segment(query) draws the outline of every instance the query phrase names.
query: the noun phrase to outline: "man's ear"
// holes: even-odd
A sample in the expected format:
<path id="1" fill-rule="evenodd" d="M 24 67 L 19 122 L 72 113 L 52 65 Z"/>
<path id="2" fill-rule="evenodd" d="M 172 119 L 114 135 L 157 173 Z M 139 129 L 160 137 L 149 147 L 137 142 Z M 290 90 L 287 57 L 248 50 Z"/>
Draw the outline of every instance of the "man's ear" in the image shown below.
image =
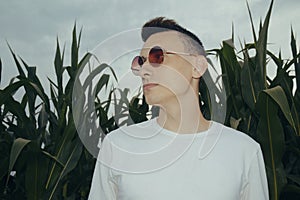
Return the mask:
<path id="1" fill-rule="evenodd" d="M 196 58 L 196 62 L 194 66 L 194 68 L 192 74 L 193 78 L 197 79 L 201 77 L 204 74 L 208 67 L 208 63 L 206 58 L 202 55 L 198 55 Z"/>

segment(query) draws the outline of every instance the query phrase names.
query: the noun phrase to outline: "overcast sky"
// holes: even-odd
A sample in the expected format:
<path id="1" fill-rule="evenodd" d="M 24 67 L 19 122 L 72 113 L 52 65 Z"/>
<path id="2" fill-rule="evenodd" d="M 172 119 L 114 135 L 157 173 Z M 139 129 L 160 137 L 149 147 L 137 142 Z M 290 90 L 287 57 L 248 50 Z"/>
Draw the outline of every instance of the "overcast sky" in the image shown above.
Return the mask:
<path id="1" fill-rule="evenodd" d="M 46 77 L 54 78 L 54 70 L 53 63 L 57 36 L 62 45 L 66 43 L 66 60 L 65 65 L 69 65 L 70 46 L 72 30 L 75 20 L 79 28 L 83 27 L 80 53 L 82 55 L 87 51 L 94 49 L 99 43 L 120 32 L 141 27 L 145 21 L 158 16 L 164 16 L 175 19 L 178 23 L 194 32 L 203 42 L 206 49 L 219 48 L 222 41 L 231 37 L 231 26 L 233 22 L 235 29 L 235 45 L 239 48 L 238 39 L 252 41 L 251 29 L 245 0 L 186 0 L 182 1 L 162 0 L 141 1 L 131 0 L 74 0 L 66 1 L 54 0 L 50 1 L 32 0 L 19 1 L 15 0 L 0 0 L 0 55 L 3 65 L 3 76 L 0 88 L 4 87 L 10 78 L 18 74 L 6 43 L 6 39 L 16 53 L 22 57 L 29 65 L 38 66 L 37 70 L 41 79 L 46 82 Z M 271 20 L 269 36 L 270 47 L 276 54 L 281 47 L 284 58 L 290 58 L 290 27 L 293 26 L 296 36 L 300 34 L 299 12 L 300 0 L 275 0 Z M 257 30 L 260 18 L 264 19 L 271 0 L 248 0 Z M 299 37 L 297 38 L 300 45 Z"/>

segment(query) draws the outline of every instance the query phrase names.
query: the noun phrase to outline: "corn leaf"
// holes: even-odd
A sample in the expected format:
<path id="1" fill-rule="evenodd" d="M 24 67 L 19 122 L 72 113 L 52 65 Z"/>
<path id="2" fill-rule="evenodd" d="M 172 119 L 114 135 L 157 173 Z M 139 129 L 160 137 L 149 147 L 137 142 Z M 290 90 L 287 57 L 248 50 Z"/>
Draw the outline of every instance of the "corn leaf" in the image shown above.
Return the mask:
<path id="1" fill-rule="evenodd" d="M 280 86 L 276 86 L 276 87 L 263 91 L 270 96 L 277 104 L 283 113 L 289 123 L 293 128 L 296 134 L 296 126 L 294 120 L 293 120 L 291 112 L 289 106 L 285 93 L 283 90 Z"/>
<path id="2" fill-rule="evenodd" d="M 260 28 L 259 33 L 259 37 L 256 44 L 255 49 L 256 47 L 256 62 L 257 66 L 256 67 L 257 77 L 260 82 L 260 85 L 262 89 L 263 89 L 267 88 L 266 73 L 266 63 L 267 65 L 266 59 L 267 47 L 268 29 L 270 20 L 273 4 L 273 0 L 272 0 L 268 11 L 265 19 L 262 26 Z"/>
<path id="3" fill-rule="evenodd" d="M 257 89 L 255 86 L 256 79 L 255 78 L 253 66 L 247 53 L 244 53 L 245 58 L 241 72 L 241 80 L 241 90 L 243 98 L 245 102 L 249 107 L 252 111 L 254 111 L 258 93 Z"/>
<path id="4" fill-rule="evenodd" d="M 69 149 L 69 153 L 70 152 L 66 161 L 65 162 L 64 166 L 59 175 L 59 176 L 56 181 L 55 186 L 54 186 L 50 195 L 49 200 L 53 199 L 54 195 L 55 192 L 59 184 L 63 177 L 75 168 L 82 153 L 82 145 L 81 143 L 78 139 L 73 142 L 76 145 L 72 145 L 72 149 Z"/>
<path id="5" fill-rule="evenodd" d="M 270 192 L 270 199 L 278 200 L 283 186 L 287 183 L 285 176 L 283 165 L 281 160 L 284 152 L 284 133 L 278 113 L 279 106 L 268 94 L 269 91 L 262 91 L 259 95 L 256 107 L 258 112 L 259 112 L 260 116 L 257 128 L 257 138 L 261 145 L 263 151 L 269 184 Z"/>
<path id="6" fill-rule="evenodd" d="M 9 176 L 16 162 L 19 157 L 20 154 L 26 145 L 27 145 L 32 141 L 22 138 L 17 138 L 13 143 L 11 150 L 9 162 L 8 175 L 6 183 L 7 186 L 10 175 Z"/>
<path id="7" fill-rule="evenodd" d="M 37 143 L 36 142 L 32 142 L 29 146 L 29 151 L 30 155 L 27 161 L 27 165 L 25 173 L 25 182 L 27 198 L 33 200 L 38 200 L 42 198 L 44 192 L 45 182 L 47 176 L 48 168 L 48 161 L 41 152 L 39 147 Z"/>
<path id="8" fill-rule="evenodd" d="M 2 62 L 0 57 L 0 83 L 1 85 L 2 72 Z"/>

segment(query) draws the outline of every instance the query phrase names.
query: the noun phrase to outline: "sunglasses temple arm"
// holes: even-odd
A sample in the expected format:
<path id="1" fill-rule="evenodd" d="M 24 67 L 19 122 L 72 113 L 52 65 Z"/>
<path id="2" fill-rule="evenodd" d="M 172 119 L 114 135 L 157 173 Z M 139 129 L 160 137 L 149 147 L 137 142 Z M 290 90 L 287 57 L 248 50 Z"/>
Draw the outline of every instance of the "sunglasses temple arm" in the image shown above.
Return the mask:
<path id="1" fill-rule="evenodd" d="M 182 55 L 193 56 L 197 56 L 195 54 L 187 53 L 182 53 L 184 52 L 180 53 L 182 52 L 176 52 L 168 51 L 165 53 L 170 54 L 175 54 Z"/>

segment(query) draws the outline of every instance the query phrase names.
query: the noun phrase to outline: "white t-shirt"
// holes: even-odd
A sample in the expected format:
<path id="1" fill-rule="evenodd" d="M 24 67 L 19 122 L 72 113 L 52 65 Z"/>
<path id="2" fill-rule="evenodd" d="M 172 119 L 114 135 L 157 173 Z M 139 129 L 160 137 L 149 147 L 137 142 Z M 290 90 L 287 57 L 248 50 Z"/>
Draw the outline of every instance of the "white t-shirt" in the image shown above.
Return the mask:
<path id="1" fill-rule="evenodd" d="M 211 121 L 211 125 L 207 131 L 190 134 L 179 134 L 165 129 L 160 126 L 155 118 L 145 122 L 125 127 L 120 128 L 110 133 L 104 138 L 103 143 L 99 142 L 100 150 L 96 164 L 89 196 L 89 200 L 180 200 L 184 199 L 191 200 L 268 200 L 268 188 L 263 157 L 259 144 L 245 134 L 241 132 L 225 126 L 217 122 Z"/>

